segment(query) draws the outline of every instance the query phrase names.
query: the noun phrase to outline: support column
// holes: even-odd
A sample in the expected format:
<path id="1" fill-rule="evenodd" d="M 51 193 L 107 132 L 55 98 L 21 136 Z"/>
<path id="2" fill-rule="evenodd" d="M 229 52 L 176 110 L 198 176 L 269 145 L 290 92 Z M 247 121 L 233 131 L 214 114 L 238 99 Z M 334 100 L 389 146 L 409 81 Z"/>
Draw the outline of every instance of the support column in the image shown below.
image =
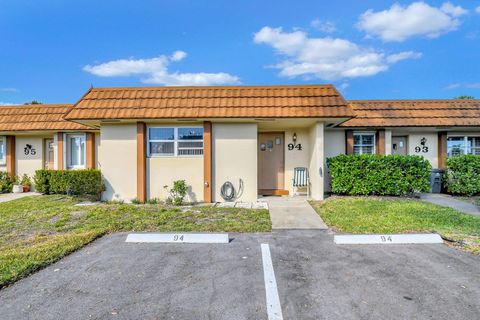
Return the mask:
<path id="1" fill-rule="evenodd" d="M 324 160 L 324 122 L 317 122 L 310 130 L 310 142 L 311 146 L 310 161 L 309 170 L 310 184 L 311 186 L 310 191 L 310 195 L 312 199 L 317 200 L 324 200 L 324 179 L 325 175 Z"/>
<path id="2" fill-rule="evenodd" d="M 58 132 L 57 135 L 57 169 L 59 170 L 63 170 L 65 169 L 64 162 L 64 152 L 65 148 L 64 133 L 62 132 Z"/>
<path id="3" fill-rule="evenodd" d="M 385 130 L 383 129 L 379 129 L 376 133 L 376 154 L 379 155 L 385 155 Z"/>
<path id="4" fill-rule="evenodd" d="M 145 203 L 146 199 L 147 192 L 146 187 L 146 124 L 143 122 L 138 122 L 137 125 L 137 198 L 141 203 Z"/>
<path id="5" fill-rule="evenodd" d="M 392 153 L 392 131 L 390 130 L 385 130 L 385 155 L 391 155 Z"/>
<path id="6" fill-rule="evenodd" d="M 91 132 L 87 132 L 86 135 L 86 168 L 89 169 L 95 169 L 96 164 L 95 163 L 95 134 Z"/>
<path id="7" fill-rule="evenodd" d="M 438 168 L 441 169 L 446 169 L 447 155 L 447 132 L 438 132 Z"/>
<path id="8" fill-rule="evenodd" d="M 11 176 L 15 176 L 16 174 L 16 165 L 15 167 L 16 159 L 16 149 L 15 136 L 7 136 L 6 139 L 6 167 L 7 173 Z"/>
<path id="9" fill-rule="evenodd" d="M 212 202 L 212 123 L 206 120 L 204 123 L 204 181 L 204 202 L 208 203 Z"/>
<path id="10" fill-rule="evenodd" d="M 345 131 L 346 139 L 346 154 L 349 155 L 353 155 L 354 153 L 354 135 L 353 130 L 347 130 Z"/>

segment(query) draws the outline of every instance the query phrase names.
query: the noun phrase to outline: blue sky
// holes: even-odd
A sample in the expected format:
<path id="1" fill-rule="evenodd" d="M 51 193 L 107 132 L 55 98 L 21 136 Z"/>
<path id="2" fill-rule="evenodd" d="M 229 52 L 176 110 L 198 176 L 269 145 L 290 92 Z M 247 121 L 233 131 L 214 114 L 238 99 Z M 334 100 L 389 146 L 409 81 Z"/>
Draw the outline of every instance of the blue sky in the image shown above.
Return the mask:
<path id="1" fill-rule="evenodd" d="M 480 1 L 400 1 L 396 2 L 378 1 L 188 1 L 177 0 L 167 1 L 12 1 L 2 0 L 0 4 L 0 103 L 22 103 L 34 99 L 47 103 L 74 103 L 90 87 L 208 84 L 289 84 L 332 83 L 338 87 L 347 99 L 370 99 L 449 98 L 462 94 L 480 97 Z"/>

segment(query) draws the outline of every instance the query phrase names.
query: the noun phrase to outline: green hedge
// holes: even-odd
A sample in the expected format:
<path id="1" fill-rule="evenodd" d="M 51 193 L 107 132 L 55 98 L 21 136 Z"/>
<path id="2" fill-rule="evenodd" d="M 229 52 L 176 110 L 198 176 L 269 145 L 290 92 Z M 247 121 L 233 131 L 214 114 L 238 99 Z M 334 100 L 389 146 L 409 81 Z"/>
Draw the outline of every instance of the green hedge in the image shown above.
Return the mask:
<path id="1" fill-rule="evenodd" d="M 102 177 L 100 170 L 87 169 L 89 170 L 37 170 L 34 177 L 35 189 L 38 192 L 46 194 L 58 194 L 81 195 L 95 195 L 100 196 L 101 192 L 105 190 Z"/>
<path id="2" fill-rule="evenodd" d="M 15 177 L 13 177 L 5 172 L 0 172 L 0 193 L 8 193 L 12 192 L 14 181 L 15 183 Z"/>
<path id="3" fill-rule="evenodd" d="M 470 196 L 480 194 L 480 156 L 470 155 L 459 156 L 451 157 L 447 159 L 447 168 L 444 181 L 445 186 L 448 192 L 454 194 L 468 195 Z"/>
<path id="4" fill-rule="evenodd" d="M 375 155 L 341 155 L 327 159 L 331 180 L 331 188 L 333 193 L 348 195 L 390 195 L 397 196 L 404 195 L 416 192 L 427 192 L 430 188 L 430 179 L 431 167 L 428 161 L 419 156 L 411 156 L 389 155 L 385 156 Z"/>

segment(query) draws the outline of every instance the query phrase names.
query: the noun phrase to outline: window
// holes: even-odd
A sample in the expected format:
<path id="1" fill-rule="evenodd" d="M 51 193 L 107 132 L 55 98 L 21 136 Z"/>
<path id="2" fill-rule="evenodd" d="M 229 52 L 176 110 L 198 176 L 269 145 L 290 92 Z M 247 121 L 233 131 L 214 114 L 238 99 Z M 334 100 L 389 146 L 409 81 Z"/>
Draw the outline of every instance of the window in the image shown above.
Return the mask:
<path id="1" fill-rule="evenodd" d="M 148 154 L 151 156 L 194 156 L 203 155 L 203 127 L 151 127 L 148 131 Z"/>
<path id="2" fill-rule="evenodd" d="M 449 157 L 463 155 L 467 154 L 480 155 L 480 137 L 457 136 L 459 137 L 448 137 L 447 142 L 447 152 Z"/>
<path id="3" fill-rule="evenodd" d="M 67 134 L 66 137 L 67 149 L 66 147 L 67 153 L 66 158 L 67 164 L 68 169 L 85 168 L 85 134 Z"/>
<path id="4" fill-rule="evenodd" d="M 354 133 L 354 154 L 374 154 L 375 152 L 375 133 Z"/>
<path id="5" fill-rule="evenodd" d="M 0 136 L 0 164 L 5 164 L 6 162 L 6 140 L 4 136 Z"/>

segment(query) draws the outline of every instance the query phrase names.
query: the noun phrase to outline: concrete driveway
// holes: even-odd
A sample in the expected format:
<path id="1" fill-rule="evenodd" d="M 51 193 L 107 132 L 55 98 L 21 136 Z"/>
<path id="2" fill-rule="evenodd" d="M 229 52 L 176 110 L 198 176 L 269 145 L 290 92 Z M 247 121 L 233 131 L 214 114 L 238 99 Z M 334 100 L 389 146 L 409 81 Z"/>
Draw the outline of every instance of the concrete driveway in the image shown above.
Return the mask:
<path id="1" fill-rule="evenodd" d="M 41 271 L 0 291 L 0 316 L 4 319 L 267 319 L 266 298 L 260 244 L 269 243 L 284 319 L 476 319 L 480 313 L 480 257 L 457 251 L 444 245 L 385 245 L 341 246 L 333 244 L 333 235 L 327 231 L 315 230 L 279 231 L 269 234 L 232 234 L 234 240 L 229 244 L 139 244 L 125 243 L 126 234 L 114 234 L 103 238 Z"/>

